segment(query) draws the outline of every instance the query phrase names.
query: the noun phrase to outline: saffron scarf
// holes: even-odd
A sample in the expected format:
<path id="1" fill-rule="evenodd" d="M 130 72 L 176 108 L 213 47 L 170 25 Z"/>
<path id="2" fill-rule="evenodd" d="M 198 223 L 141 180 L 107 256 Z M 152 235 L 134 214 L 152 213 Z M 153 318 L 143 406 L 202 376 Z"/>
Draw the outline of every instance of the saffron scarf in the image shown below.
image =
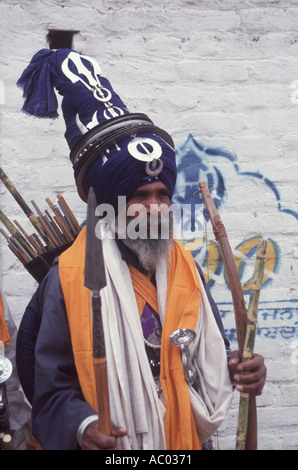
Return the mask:
<path id="1" fill-rule="evenodd" d="M 5 313 L 3 300 L 2 295 L 0 289 L 0 339 L 4 344 L 4 345 L 8 347 L 11 346 L 11 340 L 7 325 L 5 319 Z"/>
<path id="2" fill-rule="evenodd" d="M 180 242 L 175 241 L 171 250 L 168 271 L 167 307 L 163 324 L 162 337 L 160 378 L 167 411 L 164 420 L 167 449 L 179 449 L 190 450 L 201 449 L 201 443 L 196 428 L 191 407 L 188 387 L 183 372 L 180 349 L 172 345 L 169 340 L 171 333 L 180 328 L 188 328 L 194 330 L 197 322 L 200 304 L 200 287 L 194 262 L 190 253 L 186 251 Z M 157 313 L 158 311 L 156 296 L 156 289 L 147 277 L 141 273 L 136 268 L 129 266 L 136 295 L 140 316 L 147 301 Z"/>
<path id="3" fill-rule="evenodd" d="M 186 251 L 180 243 L 174 242 L 169 263 L 168 278 L 167 306 L 163 326 L 161 354 L 161 372 L 160 379 L 164 392 L 166 412 L 164 421 L 167 449 L 182 449 L 186 450 L 201 449 L 201 443 L 196 428 L 191 407 L 188 387 L 183 372 L 180 350 L 169 343 L 169 335 L 179 328 L 189 328 L 194 329 L 197 322 L 200 303 L 200 287 L 194 262 L 190 253 Z M 84 286 L 85 229 L 83 229 L 74 244 L 60 256 L 59 265 L 59 274 L 68 316 L 76 365 L 80 382 L 86 400 L 96 411 L 96 402 L 95 383 L 92 359 L 92 336 L 90 306 L 90 292 Z M 156 296 L 151 281 L 132 267 L 131 274 L 139 311 L 142 312 L 142 307 L 146 301 L 153 303 L 152 307 L 157 310 Z"/>

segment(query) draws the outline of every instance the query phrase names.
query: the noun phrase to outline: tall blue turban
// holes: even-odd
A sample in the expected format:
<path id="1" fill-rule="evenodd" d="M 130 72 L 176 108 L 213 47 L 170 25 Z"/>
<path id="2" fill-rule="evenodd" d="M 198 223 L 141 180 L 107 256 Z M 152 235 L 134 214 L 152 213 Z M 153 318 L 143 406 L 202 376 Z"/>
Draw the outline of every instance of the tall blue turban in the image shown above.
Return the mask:
<path id="1" fill-rule="evenodd" d="M 138 187 L 160 180 L 168 187 L 172 198 L 176 181 L 177 172 L 176 168 L 174 144 L 168 133 L 157 127 L 153 123 L 144 113 L 130 113 L 107 79 L 101 75 L 100 65 L 93 59 L 69 49 L 48 50 L 44 48 L 34 56 L 17 83 L 23 90 L 24 101 L 23 112 L 42 118 L 58 118 L 58 101 L 54 89 L 63 97 L 61 106 L 66 127 L 65 137 L 70 149 L 70 159 L 73 165 L 78 194 L 86 202 L 90 186 L 94 188 L 98 204 L 109 203 L 117 210 L 117 196 L 126 196 L 128 202 Z"/>

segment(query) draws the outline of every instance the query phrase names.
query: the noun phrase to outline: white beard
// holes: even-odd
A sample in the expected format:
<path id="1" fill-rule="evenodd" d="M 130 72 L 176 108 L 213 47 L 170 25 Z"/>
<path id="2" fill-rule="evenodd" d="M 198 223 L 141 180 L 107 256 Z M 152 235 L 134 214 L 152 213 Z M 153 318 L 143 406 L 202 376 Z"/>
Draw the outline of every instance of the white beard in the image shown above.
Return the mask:
<path id="1" fill-rule="evenodd" d="M 156 240 L 144 239 L 146 240 L 140 239 L 133 240 L 128 238 L 121 241 L 132 251 L 137 255 L 139 261 L 141 266 L 147 271 L 151 272 L 156 270 L 157 265 L 160 261 L 162 259 L 168 258 L 169 250 L 172 243 L 172 239 L 160 239 Z"/>
<path id="2" fill-rule="evenodd" d="M 173 241 L 173 223 L 172 219 L 166 221 L 167 225 L 165 225 L 167 232 L 167 238 L 161 237 L 163 222 L 161 222 L 153 227 L 154 238 L 141 238 L 130 238 L 128 234 L 129 234 L 128 228 L 129 224 L 133 219 L 127 216 L 125 227 L 121 226 L 121 222 L 119 218 L 116 218 L 116 233 L 122 235 L 119 237 L 122 241 L 137 257 L 142 268 L 150 272 L 155 271 L 158 263 L 163 259 L 168 259 L 169 251 Z"/>

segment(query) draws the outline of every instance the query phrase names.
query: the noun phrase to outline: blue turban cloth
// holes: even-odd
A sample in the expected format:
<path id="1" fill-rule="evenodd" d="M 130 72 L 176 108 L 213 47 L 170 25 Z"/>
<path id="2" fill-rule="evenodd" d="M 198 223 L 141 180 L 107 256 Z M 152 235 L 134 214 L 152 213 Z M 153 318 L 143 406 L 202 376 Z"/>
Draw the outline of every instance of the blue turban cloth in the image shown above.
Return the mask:
<path id="1" fill-rule="evenodd" d="M 65 137 L 71 151 L 70 156 L 74 170 L 79 193 L 83 200 L 87 200 L 88 190 L 92 186 L 95 192 L 98 204 L 105 203 L 112 204 L 116 211 L 118 196 L 125 196 L 129 200 L 137 188 L 157 180 L 162 181 L 167 187 L 172 198 L 177 174 L 174 146 L 171 139 L 166 132 L 159 129 L 144 115 L 131 114 L 119 96 L 113 89 L 109 81 L 101 75 L 100 67 L 94 59 L 69 49 L 48 50 L 43 49 L 34 56 L 17 83 L 23 90 L 24 101 L 23 112 L 42 118 L 50 118 L 54 119 L 58 117 L 58 102 L 55 90 L 63 97 L 61 106 L 66 127 Z M 162 171 L 157 176 L 151 177 L 146 170 L 146 161 L 135 158 L 128 150 L 129 144 L 137 135 L 155 141 L 161 150 Z M 117 127 L 112 133 L 110 129 Z M 137 120 L 141 116 L 141 122 Z"/>

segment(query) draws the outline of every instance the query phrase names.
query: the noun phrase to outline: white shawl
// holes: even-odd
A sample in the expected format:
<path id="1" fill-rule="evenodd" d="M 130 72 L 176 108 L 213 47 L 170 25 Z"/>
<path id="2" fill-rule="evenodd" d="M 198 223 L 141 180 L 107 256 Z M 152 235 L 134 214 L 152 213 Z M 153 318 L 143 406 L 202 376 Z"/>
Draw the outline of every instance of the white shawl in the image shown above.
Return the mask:
<path id="1" fill-rule="evenodd" d="M 112 421 L 128 430 L 128 436 L 118 440 L 120 449 L 166 449 L 163 420 L 166 409 L 157 395 L 156 388 L 145 349 L 142 329 L 134 291 L 128 266 L 122 259 L 115 241 L 106 232 L 102 234 L 103 248 L 106 267 L 107 286 L 101 291 L 107 362 L 111 415 Z M 202 442 L 212 436 L 224 419 L 229 409 L 232 397 L 232 388 L 229 376 L 224 343 L 216 323 L 202 284 L 199 318 L 196 330 L 197 336 L 191 348 L 191 355 L 200 379 L 201 396 L 190 386 L 190 396 L 198 432 Z M 162 324 L 165 315 L 167 287 L 167 265 L 161 262 L 156 272 L 159 312 Z"/>

